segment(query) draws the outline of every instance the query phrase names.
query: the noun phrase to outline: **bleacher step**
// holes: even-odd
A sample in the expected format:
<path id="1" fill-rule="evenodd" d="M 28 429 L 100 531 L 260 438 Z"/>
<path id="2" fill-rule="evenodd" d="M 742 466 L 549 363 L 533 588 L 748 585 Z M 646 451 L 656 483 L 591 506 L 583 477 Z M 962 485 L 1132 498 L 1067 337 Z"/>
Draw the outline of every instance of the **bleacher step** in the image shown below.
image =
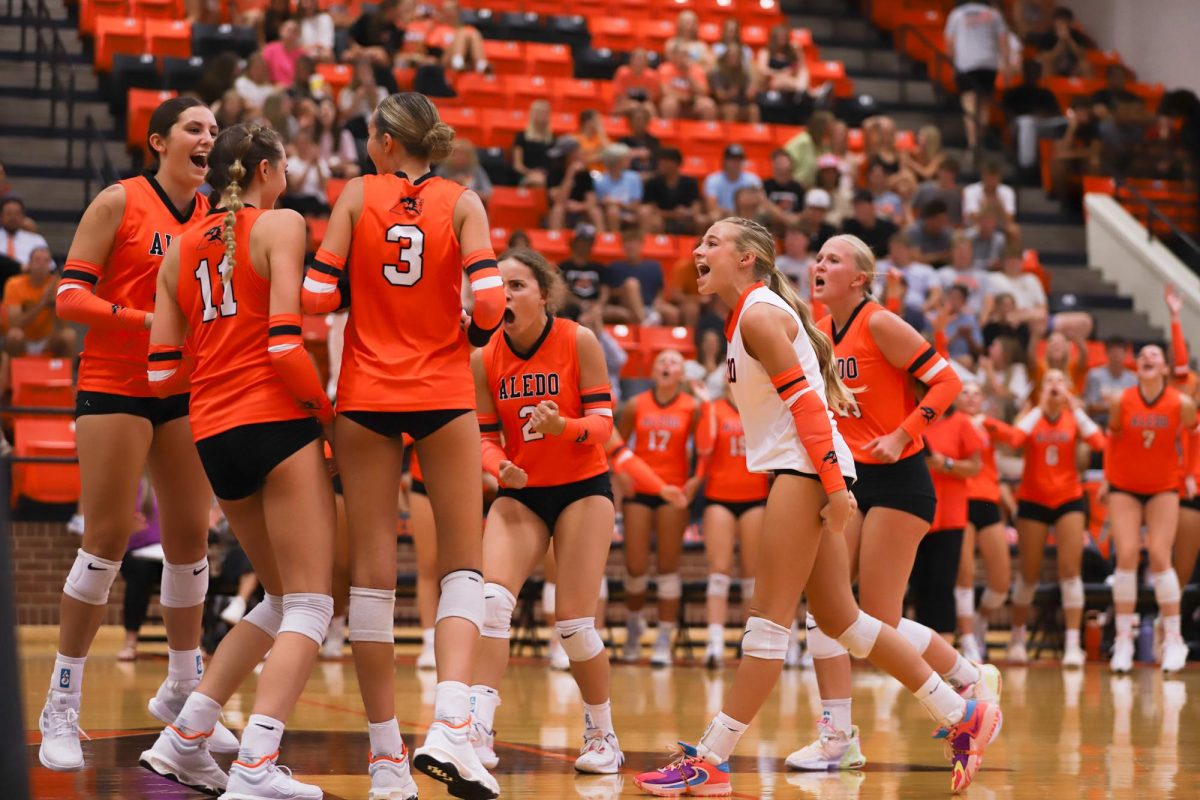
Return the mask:
<path id="1" fill-rule="evenodd" d="M 789 20 L 792 26 L 809 29 L 818 45 L 823 45 L 827 40 L 832 45 L 835 41 L 838 45 L 875 47 L 880 45 L 881 36 L 866 20 L 850 15 L 844 11 L 839 14 L 820 15 L 806 12 L 790 16 Z"/>
<path id="2" fill-rule="evenodd" d="M 0 24 L 0 52 L 19 52 L 21 48 L 21 26 L 16 23 Z M 78 31 L 74 27 L 54 28 L 60 37 L 70 57 L 78 59 L 83 50 Z M 28 26 L 26 34 L 26 46 L 32 53 L 34 37 L 32 26 Z M 48 39 L 48 29 L 42 35 Z"/>
<path id="3" fill-rule="evenodd" d="M 10 177 L 10 183 L 14 191 L 23 198 L 30 207 L 40 211 L 67 212 L 78 213 L 85 203 L 82 193 L 81 179 L 77 177 L 48 177 L 44 175 L 37 177 Z"/>
<path id="4" fill-rule="evenodd" d="M 848 73 L 863 71 L 882 71 L 899 73 L 907 69 L 907 62 L 892 49 L 879 48 L 848 47 L 824 45 L 819 47 L 821 57 L 826 60 L 841 61 L 845 66 Z"/>
<path id="5" fill-rule="evenodd" d="M 107 104 L 98 99 L 88 100 L 77 99 L 75 106 L 74 117 L 77 125 L 82 127 L 84 118 L 88 115 L 92 115 L 100 131 L 115 130 L 117 126 L 110 113 Z M 51 113 L 52 99 L 45 96 L 39 97 L 27 97 L 21 100 L 21 125 L 26 126 L 47 126 L 51 124 Z M 65 126 L 66 116 L 65 103 L 59 101 L 55 126 Z"/>
<path id="6" fill-rule="evenodd" d="M 870 95 L 878 102 L 887 104 L 900 105 L 903 99 L 904 106 L 934 106 L 938 104 L 939 99 L 932 84 L 920 79 L 904 81 L 898 77 L 867 77 L 848 69 L 848 74 L 853 80 L 855 93 Z"/>
<path id="7" fill-rule="evenodd" d="M 1087 249 L 1086 233 L 1082 225 L 1074 224 L 1060 223 L 1055 224 L 1031 223 L 1021 225 L 1022 241 L 1023 246 L 1040 250 L 1052 248 L 1056 250 L 1085 254 Z"/>
<path id="8" fill-rule="evenodd" d="M 26 56 L 18 56 L 13 60 L 6 60 L 4 54 L 0 54 L 0 93 L 7 89 L 34 88 L 34 82 L 37 75 L 37 66 Z M 96 92 L 99 84 L 95 73 L 87 69 L 74 69 L 77 92 Z M 48 68 L 43 65 L 40 85 L 36 88 L 49 92 L 51 79 Z"/>

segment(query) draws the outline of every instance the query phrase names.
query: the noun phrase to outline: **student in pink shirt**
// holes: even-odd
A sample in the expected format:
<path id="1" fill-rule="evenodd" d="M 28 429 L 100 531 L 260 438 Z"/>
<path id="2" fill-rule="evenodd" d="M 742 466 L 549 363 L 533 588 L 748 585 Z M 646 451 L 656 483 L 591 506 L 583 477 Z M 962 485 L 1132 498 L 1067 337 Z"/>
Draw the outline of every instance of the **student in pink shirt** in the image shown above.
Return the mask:
<path id="1" fill-rule="evenodd" d="M 299 24 L 294 20 L 287 20 L 280 27 L 280 36 L 279 40 L 266 44 L 260 52 L 269 68 L 272 82 L 278 86 L 290 86 L 293 81 L 296 63 L 305 51 L 301 42 Z"/>

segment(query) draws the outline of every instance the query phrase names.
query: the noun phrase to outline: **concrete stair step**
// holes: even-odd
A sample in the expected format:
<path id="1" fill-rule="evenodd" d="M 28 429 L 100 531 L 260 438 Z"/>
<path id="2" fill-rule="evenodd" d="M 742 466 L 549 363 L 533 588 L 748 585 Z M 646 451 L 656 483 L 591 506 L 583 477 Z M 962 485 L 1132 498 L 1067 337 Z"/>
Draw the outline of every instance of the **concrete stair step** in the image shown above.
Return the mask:
<path id="1" fill-rule="evenodd" d="M 795 27 L 806 28 L 810 30 L 814 39 L 822 47 L 825 39 L 839 44 L 850 45 L 857 44 L 868 47 L 880 46 L 881 36 L 867 21 L 853 16 L 823 15 L 808 13 L 800 13 L 790 17 L 790 23 Z"/>
<path id="2" fill-rule="evenodd" d="M 39 136 L 9 136 L 0 134 L 0 146 L 7 162 L 16 161 L 15 155 L 20 153 L 20 162 L 25 165 L 52 165 L 56 167 L 67 167 L 68 139 Z M 104 148 L 113 164 L 119 169 L 127 168 L 130 160 L 122 141 L 104 140 Z M 80 131 L 74 145 L 74 167 L 83 168 L 84 140 Z"/>
<path id="3" fill-rule="evenodd" d="M 1081 224 L 1045 224 L 1029 223 L 1021 225 L 1022 243 L 1025 247 L 1041 250 L 1046 249 L 1062 252 L 1076 252 L 1082 255 L 1087 251 L 1085 230 Z"/>
<path id="4" fill-rule="evenodd" d="M 43 98 L 28 98 L 20 100 L 20 110 L 19 117 L 13 121 L 25 126 L 42 126 L 51 124 L 51 97 Z M 75 119 L 79 125 L 88 114 L 93 116 L 97 125 L 102 131 L 115 129 L 115 122 L 106 103 L 93 101 L 77 101 L 75 105 Z M 65 111 L 64 104 L 60 102 L 58 107 L 56 125 L 65 125 Z"/>
<path id="5" fill-rule="evenodd" d="M 45 237 L 60 264 L 64 262 L 67 251 L 68 252 L 77 227 L 77 222 L 52 222 L 38 221 L 38 232 Z"/>
<path id="6" fill-rule="evenodd" d="M 918 80 L 904 81 L 897 77 L 864 76 L 848 73 L 854 82 L 855 93 L 870 95 L 878 102 L 887 104 L 932 106 L 939 102 L 935 89 L 928 81 Z"/>
<path id="7" fill-rule="evenodd" d="M 827 60 L 841 61 L 849 72 L 858 71 L 892 72 L 899 73 L 907 69 L 907 61 L 893 50 L 878 48 L 846 47 L 837 46 L 820 46 L 820 56 Z"/>
<path id="8" fill-rule="evenodd" d="M 1065 267 L 1047 267 L 1053 291 L 1061 293 L 1079 293 L 1091 295 L 1117 295 L 1117 289 L 1115 285 L 1104 280 L 1098 271 L 1087 268 Z"/>
<path id="9" fill-rule="evenodd" d="M 1139 311 L 1100 308 L 1089 310 L 1096 324 L 1094 338 L 1105 338 L 1118 335 L 1123 336 L 1135 342 L 1157 341 L 1163 338 L 1162 332 L 1150 323 L 1145 314 Z"/>
<path id="10" fill-rule="evenodd" d="M 8 60 L 0 59 L 0 89 L 13 88 L 33 88 L 47 91 L 51 90 L 51 81 L 50 70 L 44 66 L 41 71 L 41 82 L 35 85 L 37 74 L 37 66 L 31 60 Z M 95 72 L 89 69 L 75 69 L 76 91 L 93 92 L 98 90 L 99 83 Z"/>
<path id="11" fill-rule="evenodd" d="M 30 208 L 41 210 L 79 212 L 91 198 L 84 198 L 82 193 L 83 183 L 80 177 L 46 177 L 14 177 L 10 179 L 13 190 L 22 197 Z"/>
<path id="12" fill-rule="evenodd" d="M 60 37 L 67 52 L 71 54 L 83 54 L 83 47 L 79 32 L 75 27 L 65 27 L 43 28 L 43 37 L 48 42 L 51 29 Z M 13 22 L 0 23 L 0 51 L 19 51 L 21 47 L 21 27 L 19 23 Z M 33 53 L 34 32 L 35 28 L 31 25 L 26 27 L 25 41 L 28 52 Z"/>

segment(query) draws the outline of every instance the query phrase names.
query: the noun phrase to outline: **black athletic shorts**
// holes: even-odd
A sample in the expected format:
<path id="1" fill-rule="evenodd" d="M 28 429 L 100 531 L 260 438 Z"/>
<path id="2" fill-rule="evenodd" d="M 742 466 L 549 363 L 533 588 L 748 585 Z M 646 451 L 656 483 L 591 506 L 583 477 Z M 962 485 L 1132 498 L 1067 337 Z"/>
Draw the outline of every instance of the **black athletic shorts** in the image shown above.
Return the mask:
<path id="1" fill-rule="evenodd" d="M 609 475 L 607 471 L 590 478 L 570 483 L 543 487 L 527 487 L 520 489 L 502 488 L 498 491 L 497 498 L 506 497 L 513 499 L 525 506 L 544 522 L 550 535 L 554 534 L 558 518 L 566 508 L 576 501 L 593 496 L 607 497 L 612 502 L 613 496 Z"/>
<path id="2" fill-rule="evenodd" d="M 1198 494 L 1190 500 L 1181 494 L 1180 505 L 1180 509 L 1188 509 L 1200 512 L 1200 494 Z"/>
<path id="3" fill-rule="evenodd" d="M 344 489 L 340 474 L 336 474 L 332 476 L 332 483 L 335 494 L 340 495 L 344 495 Z"/>
<path id="4" fill-rule="evenodd" d="M 912 515 L 932 524 L 936 509 L 936 497 L 924 453 L 918 453 L 891 464 L 876 464 L 855 462 L 857 477 L 853 490 L 860 511 L 864 516 L 874 507 L 895 509 Z"/>
<path id="5" fill-rule="evenodd" d="M 128 396 L 109 393 L 89 391 L 78 391 L 76 397 L 75 418 L 92 415 L 101 415 L 124 414 L 141 417 L 147 420 L 155 427 L 188 415 L 190 394 L 186 393 L 175 395 L 165 398 Z"/>
<path id="6" fill-rule="evenodd" d="M 997 77 L 997 70 L 980 69 L 963 72 L 956 72 L 956 83 L 959 93 L 972 92 L 984 97 L 992 97 L 995 93 L 995 85 Z"/>
<path id="7" fill-rule="evenodd" d="M 342 412 L 343 416 L 381 436 L 388 438 L 397 438 L 406 433 L 416 440 L 420 440 L 432 434 L 463 414 L 473 413 L 474 409 L 441 409 L 425 411 L 350 411 Z"/>
<path id="8" fill-rule="evenodd" d="M 428 493 L 424 481 L 413 478 L 411 482 L 411 492 L 420 495 L 428 497 Z"/>
<path id="9" fill-rule="evenodd" d="M 322 427 L 315 418 L 307 417 L 300 419 L 242 425 L 195 442 L 204 469 L 216 496 L 224 500 L 239 500 L 248 497 L 261 489 L 271 471 L 290 456 L 322 435 Z"/>
<path id="10" fill-rule="evenodd" d="M 705 501 L 706 505 L 719 506 L 728 510 L 735 518 L 739 518 L 745 513 L 756 508 L 765 507 L 766 503 L 766 497 L 760 500 L 748 501 L 728 501 L 711 498 L 706 496 Z"/>
<path id="11" fill-rule="evenodd" d="M 1003 521 L 999 505 L 991 501 L 970 499 L 968 503 L 968 520 L 977 532 Z"/>
<path id="12" fill-rule="evenodd" d="M 637 504 L 645 506 L 652 510 L 656 510 L 668 503 L 657 495 L 653 495 L 642 493 L 637 493 L 631 498 L 625 498 L 625 505 L 632 504 Z"/>
<path id="13" fill-rule="evenodd" d="M 1118 487 L 1114 485 L 1110 485 L 1109 490 L 1110 493 L 1119 493 L 1131 497 L 1135 499 L 1144 506 L 1151 500 L 1161 494 L 1178 494 L 1178 489 L 1173 488 L 1164 490 L 1156 493 L 1140 493 Z"/>
<path id="14" fill-rule="evenodd" d="M 1056 507 L 1050 507 L 1025 500 L 1018 500 L 1017 518 L 1022 519 L 1027 519 L 1047 525 L 1054 525 L 1066 514 L 1076 512 L 1087 514 L 1087 502 L 1082 496 L 1064 503 Z"/>

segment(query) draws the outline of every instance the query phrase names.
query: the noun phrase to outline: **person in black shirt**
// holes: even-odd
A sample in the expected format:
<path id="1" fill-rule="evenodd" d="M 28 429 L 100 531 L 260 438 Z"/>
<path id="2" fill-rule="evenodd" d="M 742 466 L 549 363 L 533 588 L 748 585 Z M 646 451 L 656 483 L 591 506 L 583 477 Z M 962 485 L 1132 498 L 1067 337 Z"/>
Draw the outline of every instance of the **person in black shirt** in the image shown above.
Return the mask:
<path id="1" fill-rule="evenodd" d="M 644 184 L 643 203 L 640 209 L 644 231 L 655 233 L 696 234 L 706 222 L 702 209 L 702 200 L 699 185 L 696 179 L 681 174 L 682 155 L 677 148 L 664 148 L 658 154 L 658 173 Z"/>
<path id="2" fill-rule="evenodd" d="M 371 61 L 375 71 L 376 81 L 391 93 L 398 91 L 392 68 L 393 58 L 404 44 L 404 31 L 396 25 L 401 13 L 400 0 L 383 0 L 374 11 L 364 12 L 351 26 L 348 31 L 350 45 L 343 54 L 343 61 L 351 62 L 364 55 Z"/>
<path id="3" fill-rule="evenodd" d="M 554 142 L 550 121 L 550 105 L 548 101 L 540 99 L 531 104 L 527 128 L 517 133 L 512 148 L 513 169 L 521 176 L 521 186 L 546 186 L 550 163 L 549 151 Z"/>
<path id="4" fill-rule="evenodd" d="M 644 106 L 636 106 L 629 113 L 630 135 L 622 138 L 619 142 L 630 147 L 632 160 L 629 168 L 640 173 L 644 180 L 649 179 L 656 170 L 658 155 L 661 147 L 660 140 L 647 130 L 652 117 Z"/>
<path id="5" fill-rule="evenodd" d="M 805 187 L 794 179 L 794 161 L 789 153 L 783 149 L 776 149 L 771 155 L 772 176 L 763 182 L 763 190 L 777 220 L 780 232 L 798 218 L 804 206 Z"/>
<path id="6" fill-rule="evenodd" d="M 616 306 L 617 313 L 610 314 L 610 298 L 619 283 L 608 267 L 592 259 L 592 249 L 597 229 L 588 223 L 580 223 L 574 229 L 570 247 L 570 258 L 560 263 L 559 268 L 570 295 L 568 304 L 577 308 L 577 315 L 584 315 L 597 306 L 601 309 L 606 322 L 630 322 L 633 316 L 625 309 Z"/>
<path id="7" fill-rule="evenodd" d="M 842 225 L 842 233 L 856 236 L 868 245 L 878 259 L 884 258 L 888 250 L 888 244 L 892 236 L 899 232 L 898 227 L 890 220 L 877 218 L 873 197 L 868 190 L 860 190 L 855 193 L 853 208 L 854 216 L 845 220 Z"/>
<path id="8" fill-rule="evenodd" d="M 550 163 L 547 185 L 550 189 L 548 193 L 551 205 L 547 226 L 552 229 L 560 229 L 586 223 L 598 228 L 602 226 L 602 217 L 597 200 L 593 180 L 582 157 L 579 141 L 573 136 L 563 135 L 547 153 Z"/>
<path id="9" fill-rule="evenodd" d="M 826 241 L 837 233 L 837 229 L 824 219 L 832 205 L 832 199 L 828 192 L 822 189 L 813 188 L 806 193 L 804 208 L 801 213 L 798 225 L 809 238 L 809 252 L 818 253 Z"/>

